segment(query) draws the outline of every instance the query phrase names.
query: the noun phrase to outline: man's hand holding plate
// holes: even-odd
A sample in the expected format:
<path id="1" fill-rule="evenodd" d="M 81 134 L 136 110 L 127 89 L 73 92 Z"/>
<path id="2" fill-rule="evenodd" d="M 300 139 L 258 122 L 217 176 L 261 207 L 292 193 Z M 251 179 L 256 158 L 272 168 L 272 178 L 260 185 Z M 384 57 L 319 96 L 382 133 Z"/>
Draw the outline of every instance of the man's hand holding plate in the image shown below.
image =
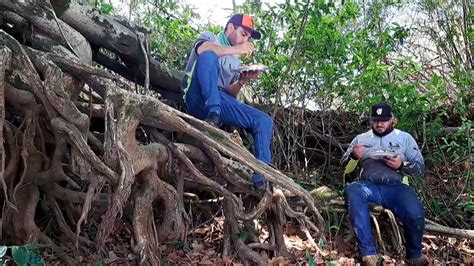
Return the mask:
<path id="1" fill-rule="evenodd" d="M 396 155 L 394 156 L 388 156 L 384 158 L 385 163 L 393 169 L 395 169 L 395 170 L 400 168 L 402 163 L 400 156 Z"/>

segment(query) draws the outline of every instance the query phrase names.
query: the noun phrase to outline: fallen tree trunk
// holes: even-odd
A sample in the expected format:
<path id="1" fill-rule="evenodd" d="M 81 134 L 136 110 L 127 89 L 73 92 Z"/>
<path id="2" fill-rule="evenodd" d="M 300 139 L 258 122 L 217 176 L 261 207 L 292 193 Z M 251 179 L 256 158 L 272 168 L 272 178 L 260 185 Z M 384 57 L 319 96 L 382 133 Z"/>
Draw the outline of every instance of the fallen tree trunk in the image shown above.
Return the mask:
<path id="1" fill-rule="evenodd" d="M 145 51 L 141 49 L 139 33 L 147 34 L 145 29 L 131 25 L 126 21 L 111 16 L 100 14 L 100 12 L 87 4 L 83 4 L 76 1 L 53 0 L 51 3 L 59 18 L 83 35 L 94 48 L 94 60 L 100 64 L 116 72 L 131 81 L 143 85 L 145 78 L 145 62 L 148 58 L 150 66 L 150 80 L 151 88 L 160 93 L 166 98 L 173 101 L 180 101 L 182 97 L 180 87 L 180 82 L 183 77 L 183 72 L 170 69 L 152 57 L 147 56 Z M 100 48 L 106 49 L 112 52 L 118 56 L 120 60 L 110 58 L 103 53 Z"/>

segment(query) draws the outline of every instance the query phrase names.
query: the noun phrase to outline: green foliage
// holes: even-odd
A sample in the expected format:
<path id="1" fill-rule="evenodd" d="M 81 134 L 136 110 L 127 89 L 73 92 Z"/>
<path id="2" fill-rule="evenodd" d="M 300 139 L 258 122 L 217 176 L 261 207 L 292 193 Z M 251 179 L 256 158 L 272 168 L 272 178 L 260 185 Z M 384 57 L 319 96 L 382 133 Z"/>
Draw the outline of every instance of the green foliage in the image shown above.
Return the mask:
<path id="1" fill-rule="evenodd" d="M 307 258 L 308 256 L 308 265 L 310 266 L 314 266 L 315 264 L 314 258 L 312 254 L 309 254 L 311 253 L 307 250 L 305 251 L 306 253 Z"/>
<path id="2" fill-rule="evenodd" d="M 108 15 L 113 13 L 115 9 L 114 8 L 112 4 L 108 1 L 104 0 L 88 0 L 89 4 L 96 7 L 102 14 L 106 14 Z"/>
<path id="3" fill-rule="evenodd" d="M 189 54 L 192 43 L 197 38 L 199 33 L 204 28 L 191 26 L 193 21 L 199 19 L 199 15 L 188 5 L 171 1 L 157 4 L 148 12 L 144 12 L 140 20 L 144 26 L 149 27 L 153 32 L 150 37 L 151 51 L 159 57 L 163 62 L 167 63 L 170 67 L 178 69 L 184 69 L 187 58 Z"/>
<path id="4" fill-rule="evenodd" d="M 8 248 L 7 246 L 0 246 L 0 259 L 3 258 L 3 257 L 6 253 Z"/>
<path id="5" fill-rule="evenodd" d="M 44 265 L 44 261 L 42 257 L 38 254 L 37 249 L 44 247 L 44 245 L 32 244 L 31 245 L 15 246 L 0 246 L 0 262 L 4 263 L 3 258 L 6 254 L 9 247 L 11 249 L 11 253 L 13 260 L 16 264 L 21 266 L 26 265 L 30 265 L 34 266 L 39 265 Z"/>
<path id="6" fill-rule="evenodd" d="M 251 225 L 245 224 L 245 226 L 240 230 L 239 237 L 242 241 L 246 242 L 249 239 L 250 233 L 252 230 L 253 229 L 249 226 Z"/>
<path id="7" fill-rule="evenodd" d="M 325 244 L 326 246 L 324 239 L 322 238 L 320 238 L 318 244 L 319 248 L 322 248 L 320 249 L 324 248 Z"/>
<path id="8" fill-rule="evenodd" d="M 182 250 L 184 248 L 184 244 L 183 242 L 179 240 L 176 240 L 172 242 L 173 250 Z"/>
<path id="9" fill-rule="evenodd" d="M 474 213 L 474 201 L 467 201 L 465 202 L 464 202 L 460 204 L 464 212 L 469 212 Z"/>
<path id="10" fill-rule="evenodd" d="M 149 28 L 152 32 L 149 38 L 151 53 L 161 61 L 178 70 L 184 69 L 191 45 L 201 31 L 207 30 L 216 31 L 217 27 L 212 25 L 194 26 L 194 22 L 199 20 L 200 16 L 188 4 L 176 1 L 150 1 L 132 1 L 132 7 L 131 18 L 134 23 Z M 113 9 L 114 13 L 117 10 Z"/>

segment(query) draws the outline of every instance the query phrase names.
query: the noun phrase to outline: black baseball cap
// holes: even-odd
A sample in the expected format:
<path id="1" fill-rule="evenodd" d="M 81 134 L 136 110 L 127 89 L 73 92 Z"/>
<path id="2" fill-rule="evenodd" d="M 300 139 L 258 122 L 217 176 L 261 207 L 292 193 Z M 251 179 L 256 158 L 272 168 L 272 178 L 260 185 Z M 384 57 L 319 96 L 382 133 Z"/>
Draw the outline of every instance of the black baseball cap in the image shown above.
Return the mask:
<path id="1" fill-rule="evenodd" d="M 229 23 L 231 23 L 235 26 L 240 26 L 250 32 L 252 38 L 257 40 L 261 39 L 261 33 L 255 30 L 254 28 L 254 24 L 253 17 L 249 15 L 239 13 L 232 16 L 227 23 L 226 28 Z"/>
<path id="2" fill-rule="evenodd" d="M 384 103 L 380 103 L 373 105 L 371 108 L 371 120 L 374 121 L 382 121 L 384 122 L 390 120 L 392 117 L 392 110 L 390 106 L 388 104 Z"/>

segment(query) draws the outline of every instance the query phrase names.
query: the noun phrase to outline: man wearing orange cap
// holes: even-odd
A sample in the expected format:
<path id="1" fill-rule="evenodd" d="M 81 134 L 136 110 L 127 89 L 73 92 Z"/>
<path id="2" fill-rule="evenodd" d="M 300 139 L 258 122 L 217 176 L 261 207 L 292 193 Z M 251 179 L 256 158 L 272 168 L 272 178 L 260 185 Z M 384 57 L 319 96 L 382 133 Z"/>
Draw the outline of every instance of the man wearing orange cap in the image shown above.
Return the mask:
<path id="1" fill-rule="evenodd" d="M 239 101 L 235 98 L 245 83 L 260 76 L 261 72 L 251 71 L 239 73 L 241 62 L 238 55 L 251 56 L 255 48 L 249 39 L 261 39 L 261 34 L 254 29 L 253 17 L 243 14 L 235 14 L 228 21 L 224 31 L 216 35 L 210 32 L 203 32 L 194 43 L 185 71 L 186 75 L 184 80 L 186 106 L 189 113 L 195 117 L 204 120 L 210 124 L 217 127 L 224 124 L 240 127 L 250 131 L 254 139 L 254 154 L 256 158 L 267 164 L 271 163 L 271 154 L 270 147 L 273 123 L 271 118 L 265 113 Z M 267 184 L 266 180 L 258 173 L 254 173 L 252 179 L 255 190 L 264 190 Z"/>

